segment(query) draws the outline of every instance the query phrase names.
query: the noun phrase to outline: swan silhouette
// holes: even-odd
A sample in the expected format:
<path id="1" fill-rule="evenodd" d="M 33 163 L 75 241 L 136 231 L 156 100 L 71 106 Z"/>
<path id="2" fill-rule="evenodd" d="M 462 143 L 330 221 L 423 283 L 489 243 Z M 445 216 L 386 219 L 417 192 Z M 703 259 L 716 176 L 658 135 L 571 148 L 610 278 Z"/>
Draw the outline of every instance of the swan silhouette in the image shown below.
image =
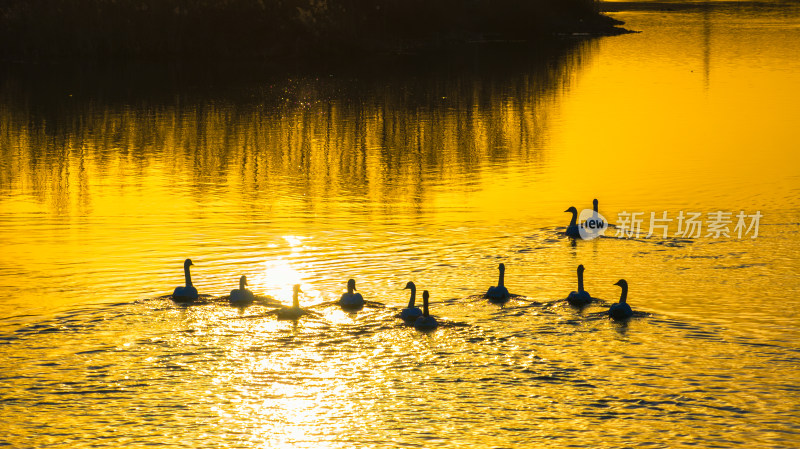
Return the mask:
<path id="1" fill-rule="evenodd" d="M 347 285 L 347 292 L 343 294 L 340 299 L 339 304 L 343 308 L 349 310 L 360 310 L 365 305 L 365 301 L 360 293 L 353 293 L 356 289 L 355 279 L 349 279 Z"/>
<path id="2" fill-rule="evenodd" d="M 505 267 L 503 263 L 500 263 L 498 269 L 499 267 L 499 276 L 498 285 L 490 287 L 484 297 L 494 302 L 502 302 L 508 300 L 510 296 L 508 290 L 504 285 L 504 277 Z"/>
<path id="3" fill-rule="evenodd" d="M 578 217 L 578 213 L 577 209 L 573 206 L 572 206 L 563 212 L 571 212 L 572 216 L 569 224 L 565 232 L 565 234 L 569 237 L 577 239 L 581 239 L 579 225 L 578 227 L 577 221 Z"/>
<path id="4" fill-rule="evenodd" d="M 415 303 L 416 287 L 413 282 L 408 282 L 404 289 L 410 289 L 410 299 L 407 308 L 402 309 L 399 317 L 408 323 L 414 323 L 416 319 L 422 315 L 422 311 L 417 307 L 415 307 Z"/>
<path id="5" fill-rule="evenodd" d="M 293 288 L 293 302 L 292 307 L 283 307 L 276 310 L 275 313 L 279 320 L 297 320 L 302 316 L 309 313 L 307 310 L 300 308 L 299 301 L 299 293 L 301 292 L 300 285 L 296 284 Z"/>
<path id="6" fill-rule="evenodd" d="M 416 329 L 424 332 L 431 331 L 437 328 L 438 324 L 437 320 L 433 317 L 429 315 L 429 294 L 426 289 L 423 293 L 423 310 L 422 315 L 415 320 L 414 325 Z"/>
<path id="7" fill-rule="evenodd" d="M 254 294 L 249 290 L 244 287 L 249 284 L 247 284 L 246 276 L 242 275 L 239 282 L 239 289 L 235 289 L 230 292 L 229 301 L 234 304 L 244 304 L 253 302 L 255 298 Z"/>
<path id="8" fill-rule="evenodd" d="M 623 279 L 621 279 L 613 285 L 618 285 L 622 288 L 621 295 L 619 302 L 611 305 L 608 311 L 608 315 L 615 320 L 623 320 L 629 318 L 633 315 L 633 311 L 626 301 L 628 289 L 628 283 Z"/>
<path id="9" fill-rule="evenodd" d="M 198 293 L 196 288 L 192 284 L 190 271 L 189 267 L 193 265 L 192 261 L 190 259 L 186 259 L 184 263 L 185 279 L 185 286 L 180 287 L 176 287 L 172 295 L 172 299 L 177 302 L 183 302 L 198 300 Z"/>
<path id="10" fill-rule="evenodd" d="M 583 273 L 585 269 L 582 264 L 577 267 L 578 283 L 578 291 L 573 291 L 568 295 L 567 300 L 571 305 L 576 306 L 584 306 L 591 303 L 592 299 L 589 293 L 584 290 Z"/>

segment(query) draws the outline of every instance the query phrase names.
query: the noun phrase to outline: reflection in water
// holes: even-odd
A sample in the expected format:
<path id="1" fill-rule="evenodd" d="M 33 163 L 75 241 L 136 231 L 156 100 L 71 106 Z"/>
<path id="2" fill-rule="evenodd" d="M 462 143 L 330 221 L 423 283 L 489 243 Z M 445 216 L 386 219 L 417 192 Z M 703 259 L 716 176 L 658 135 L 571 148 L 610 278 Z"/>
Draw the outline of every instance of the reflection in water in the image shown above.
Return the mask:
<path id="1" fill-rule="evenodd" d="M 218 81 L 220 74 L 196 75 L 188 70 L 155 74 L 142 67 L 88 73 L 60 71 L 49 77 L 20 68 L 3 82 L 0 184 L 7 250 L 0 272 L 15 293 L 7 304 L 16 316 L 47 311 L 87 299 L 86 288 L 93 302 L 161 294 L 165 281 L 175 275 L 174 260 L 192 257 L 196 284 L 201 294 L 229 291 L 241 275 L 247 275 L 255 292 L 291 298 L 291 286 L 302 282 L 304 291 L 323 301 L 324 283 L 371 274 L 386 282 L 396 274 L 386 270 L 381 261 L 398 249 L 420 252 L 414 270 L 458 256 L 431 252 L 443 235 L 429 233 L 428 225 L 455 234 L 464 233 L 465 197 L 481 198 L 485 181 L 503 187 L 507 167 L 516 165 L 529 174 L 547 158 L 548 125 L 562 95 L 597 48 L 597 41 L 563 41 L 554 46 L 480 47 L 439 61 L 417 56 L 385 68 L 356 68 L 329 76 L 303 74 L 289 77 L 267 73 L 238 78 L 238 71 L 227 86 Z M 43 291 L 52 299 L 45 302 L 26 302 L 24 292 Z M 161 81 L 174 83 L 173 98 L 166 94 Z M 451 250 L 468 251 L 470 247 L 451 244 Z M 175 287 L 183 278 L 165 283 Z"/>
<path id="2" fill-rule="evenodd" d="M 424 71 L 421 67 L 404 67 L 402 73 L 361 78 L 305 76 L 254 87 L 247 99 L 221 97 L 209 102 L 186 94 L 168 103 L 153 103 L 132 98 L 110 105 L 67 93 L 72 86 L 66 86 L 53 97 L 14 98 L 19 89 L 12 80 L 6 87 L 1 156 L 14 164 L 4 167 L 0 185 L 33 194 L 59 213 L 89 214 L 93 203 L 90 177 L 125 178 L 124 188 L 139 189 L 152 182 L 153 171 L 159 171 L 166 190 L 190 188 L 197 202 L 219 194 L 221 190 L 235 189 L 251 204 L 275 203 L 274 192 L 306 192 L 302 199 L 312 211 L 343 195 L 355 195 L 373 203 L 384 203 L 388 197 L 418 207 L 425 201 L 425 181 L 432 177 L 471 189 L 476 182 L 471 178 L 484 165 L 513 158 L 528 161 L 541 160 L 549 112 L 561 89 L 565 88 L 597 42 L 569 42 L 541 57 L 543 47 L 525 48 L 499 54 L 491 47 Z"/>
<path id="3" fill-rule="evenodd" d="M 704 85 L 704 89 L 708 92 L 710 81 L 711 59 L 711 14 L 710 5 L 706 4 L 703 10 L 703 63 Z"/>

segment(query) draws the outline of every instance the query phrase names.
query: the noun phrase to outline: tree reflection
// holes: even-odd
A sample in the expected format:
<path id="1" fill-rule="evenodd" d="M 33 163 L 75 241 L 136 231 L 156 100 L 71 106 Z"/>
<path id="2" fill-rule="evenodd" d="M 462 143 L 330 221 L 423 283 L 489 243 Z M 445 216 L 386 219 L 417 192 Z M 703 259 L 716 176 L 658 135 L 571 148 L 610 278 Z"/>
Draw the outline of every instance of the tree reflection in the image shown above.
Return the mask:
<path id="1" fill-rule="evenodd" d="M 374 205 L 402 203 L 417 207 L 424 202 L 428 187 L 441 183 L 466 191 L 474 189 L 480 176 L 492 176 L 491 167 L 518 162 L 539 164 L 546 158 L 547 124 L 561 97 L 596 46 L 596 41 L 564 41 L 536 46 L 481 46 L 444 58 L 416 57 L 336 71 L 336 76 L 306 69 L 295 75 L 265 71 L 245 75 L 215 72 L 202 76 L 186 68 L 168 72 L 152 72 L 137 66 L 141 77 L 132 76 L 129 66 L 123 79 L 114 70 L 72 71 L 46 76 L 21 73 L 5 78 L 2 91 L 0 150 L 4 163 L 0 172 L 0 187 L 30 194 L 55 211 L 84 213 L 91 209 L 91 196 L 100 179 L 117 178 L 118 189 L 142 189 L 145 174 L 155 172 L 166 180 L 167 188 L 188 188 L 199 202 L 231 188 L 250 199 L 249 204 L 270 204 L 271 197 L 292 192 L 311 208 L 329 207 L 332 199 L 344 197 Z"/>

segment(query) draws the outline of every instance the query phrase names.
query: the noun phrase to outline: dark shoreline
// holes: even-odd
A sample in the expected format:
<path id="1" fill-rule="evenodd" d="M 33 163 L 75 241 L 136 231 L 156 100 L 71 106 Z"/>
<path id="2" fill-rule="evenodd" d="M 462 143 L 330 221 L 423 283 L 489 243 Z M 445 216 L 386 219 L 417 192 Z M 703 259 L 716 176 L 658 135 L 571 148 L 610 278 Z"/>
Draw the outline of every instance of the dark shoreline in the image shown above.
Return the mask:
<path id="1" fill-rule="evenodd" d="M 201 0 L 87 0 L 80 2 L 65 0 L 9 0 L 0 6 L 0 60 L 5 62 L 42 63 L 72 61 L 100 63 L 199 61 L 214 62 L 237 61 L 275 61 L 289 64 L 315 62 L 350 61 L 408 54 L 444 54 L 467 45 L 507 42 L 538 42 L 556 39 L 617 35 L 630 32 L 620 27 L 623 23 L 599 12 L 600 4 L 597 0 L 440 0 L 376 0 L 364 3 L 351 0 L 292 0 L 272 1 L 240 0 L 218 3 Z"/>
<path id="2" fill-rule="evenodd" d="M 787 1 L 782 2 L 768 1 L 746 0 L 742 1 L 732 0 L 696 1 L 657 1 L 602 1 L 599 5 L 599 10 L 604 13 L 608 13 L 632 11 L 674 12 L 681 11 L 714 10 L 729 9 L 731 8 L 753 10 L 751 9 L 771 9 L 787 7 L 797 7 L 798 3 Z"/>
<path id="3" fill-rule="evenodd" d="M 569 35 L 536 42 L 493 41 L 473 42 L 422 51 L 397 54 L 374 54 L 353 60 L 308 60 L 300 58 L 292 60 L 177 61 L 86 61 L 70 59 L 5 64 L 0 73 L 0 97 L 9 102 L 16 92 L 27 92 L 35 104 L 63 101 L 73 105 L 91 97 L 105 102 L 122 104 L 142 101 L 158 103 L 174 101 L 175 94 L 185 101 L 194 98 L 234 100 L 239 103 L 250 103 L 252 98 L 241 97 L 241 92 L 267 92 L 269 96 L 276 95 L 276 103 L 293 96 L 296 82 L 313 79 L 318 86 L 336 85 L 334 95 L 345 85 L 355 89 L 352 93 L 353 98 L 358 97 L 358 86 L 371 83 L 378 85 L 393 84 L 401 80 L 441 80 L 461 77 L 470 74 L 486 79 L 540 71 L 559 72 L 575 52 L 590 45 L 591 38 L 583 35 Z"/>

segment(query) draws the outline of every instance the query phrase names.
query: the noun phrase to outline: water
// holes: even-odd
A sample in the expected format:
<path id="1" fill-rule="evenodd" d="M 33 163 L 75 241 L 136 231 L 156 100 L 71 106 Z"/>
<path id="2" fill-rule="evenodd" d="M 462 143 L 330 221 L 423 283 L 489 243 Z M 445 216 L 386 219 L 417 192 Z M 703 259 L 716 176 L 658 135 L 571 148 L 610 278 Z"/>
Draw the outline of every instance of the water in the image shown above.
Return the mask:
<path id="1" fill-rule="evenodd" d="M 0 441 L 14 447 L 144 445 L 259 447 L 486 446 L 621 447 L 625 446 L 788 447 L 799 445 L 797 289 L 800 174 L 795 130 L 800 114 L 800 15 L 793 4 L 718 4 L 711 7 L 626 9 L 613 13 L 639 34 L 563 43 L 552 48 L 492 49 L 431 62 L 324 72 L 236 73 L 234 82 L 211 75 L 143 68 L 89 79 L 68 70 L 37 78 L 12 74 L 4 79 L 0 128 L 0 340 L 1 344 Z M 621 211 L 644 213 L 644 233 L 635 239 L 616 238 L 614 227 L 602 238 L 572 244 L 562 236 L 569 206 L 588 208 L 599 197 L 601 213 L 617 224 Z M 301 283 L 304 303 L 321 314 L 292 324 L 265 315 L 269 307 L 232 308 L 223 299 L 245 273 L 253 291 L 290 303 L 292 284 Z M 677 222 L 671 222 L 668 238 L 646 237 L 650 211 L 676 219 L 679 212 L 732 212 L 729 237 L 674 238 Z M 431 291 L 433 312 L 444 324 L 428 336 L 400 325 L 395 316 L 407 300 L 406 281 Z M 192 257 L 194 285 L 212 299 L 196 306 L 179 306 L 162 297 L 183 283 L 182 261 Z M 374 306 L 350 315 L 331 305 L 351 277 Z M 506 263 L 506 286 L 522 296 L 499 308 L 476 297 L 496 282 L 498 262 Z M 624 324 L 609 322 L 602 313 L 619 297 L 618 279 L 627 278 L 635 318 Z M 601 301 L 580 312 L 562 301 L 575 286 L 575 266 L 586 265 L 586 289 Z M 756 239 L 733 230 L 738 212 L 762 214 Z"/>

